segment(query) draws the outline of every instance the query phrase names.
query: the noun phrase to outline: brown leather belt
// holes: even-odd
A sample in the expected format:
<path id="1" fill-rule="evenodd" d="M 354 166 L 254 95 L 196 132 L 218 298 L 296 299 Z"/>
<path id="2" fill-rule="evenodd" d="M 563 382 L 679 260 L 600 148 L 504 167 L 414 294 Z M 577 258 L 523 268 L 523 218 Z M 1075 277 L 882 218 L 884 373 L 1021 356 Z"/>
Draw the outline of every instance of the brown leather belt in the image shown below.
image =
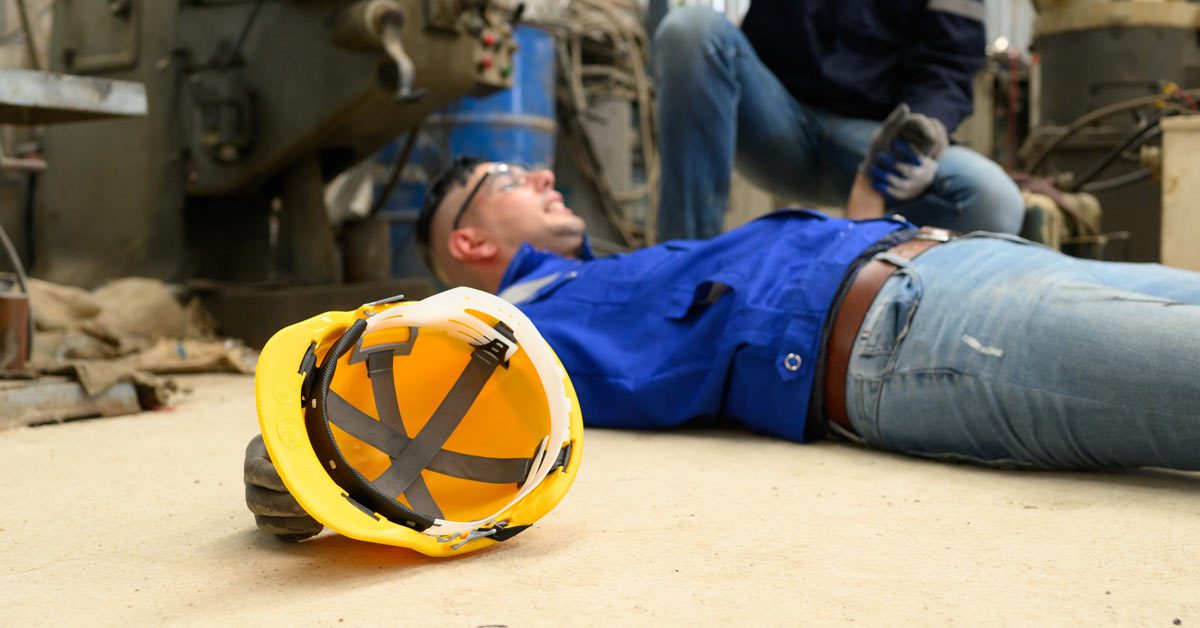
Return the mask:
<path id="1" fill-rule="evenodd" d="M 850 432 L 855 433 L 848 416 L 846 405 L 846 378 L 853 345 L 869 309 L 885 282 L 899 267 L 877 256 L 862 267 L 853 278 L 837 311 L 830 331 L 826 354 L 825 391 L 825 405 L 828 419 Z M 954 234 L 946 229 L 922 228 L 913 239 L 889 249 L 886 253 L 905 259 L 913 259 L 935 245 L 952 239 Z"/>

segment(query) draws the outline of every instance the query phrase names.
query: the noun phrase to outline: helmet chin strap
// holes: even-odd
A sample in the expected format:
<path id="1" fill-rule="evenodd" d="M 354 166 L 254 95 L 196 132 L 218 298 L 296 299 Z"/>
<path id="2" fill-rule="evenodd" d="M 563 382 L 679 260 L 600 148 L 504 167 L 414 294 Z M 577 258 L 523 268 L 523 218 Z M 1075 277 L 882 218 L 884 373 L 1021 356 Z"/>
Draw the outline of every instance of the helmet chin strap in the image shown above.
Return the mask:
<path id="1" fill-rule="evenodd" d="M 544 341 L 521 344 L 521 339 L 531 339 L 532 323 L 518 310 L 495 296 L 460 287 L 413 304 L 398 305 L 354 324 L 338 339 L 317 371 L 317 387 L 305 409 L 310 442 L 329 475 L 346 493 L 345 498 L 368 515 L 377 513 L 392 522 L 448 541 L 462 535 L 493 536 L 502 541 L 527 526 L 516 526 L 501 534 L 505 525 L 496 518 L 528 494 L 553 470 L 564 466 L 570 457 L 568 405 L 563 372 Z M 492 458 L 445 450 L 444 446 L 497 369 L 508 367 L 510 359 L 524 348 L 547 394 L 551 430 L 530 458 Z M 422 429 L 410 437 L 406 432 L 395 395 L 394 359 L 410 354 L 422 328 L 438 330 L 473 347 L 471 359 Z M 467 522 L 446 520 L 421 475 L 424 470 L 481 482 L 518 484 L 517 495 L 507 504 L 488 517 Z M 364 413 L 330 390 L 338 360 L 349 352 L 348 367 L 364 364 L 370 378 L 378 420 Z M 332 432 L 332 425 L 388 456 L 392 463 L 373 480 L 366 480 L 344 457 Z M 405 325 L 411 330 L 405 342 L 371 345 L 366 341 L 373 331 Z M 500 309 L 501 320 L 491 325 L 484 321 L 480 314 Z M 397 500 L 403 494 L 411 508 Z"/>
<path id="2" fill-rule="evenodd" d="M 394 306 L 369 319 L 368 330 L 384 324 L 437 329 L 477 347 L 485 343 L 500 341 L 509 346 L 503 361 L 507 363 L 518 350 L 523 350 L 533 366 L 545 391 L 550 421 L 550 432 L 535 458 L 529 477 L 512 500 L 492 516 L 470 522 L 454 522 L 438 520 L 433 527 L 444 533 L 464 532 L 485 525 L 530 493 L 554 468 L 558 456 L 551 454 L 569 446 L 569 419 L 570 405 L 564 383 L 566 376 L 547 343 L 543 340 L 531 321 L 519 309 L 497 297 L 468 288 L 455 288 L 432 296 L 416 303 Z M 507 333 L 485 322 L 476 312 L 490 312 L 505 323 Z"/>

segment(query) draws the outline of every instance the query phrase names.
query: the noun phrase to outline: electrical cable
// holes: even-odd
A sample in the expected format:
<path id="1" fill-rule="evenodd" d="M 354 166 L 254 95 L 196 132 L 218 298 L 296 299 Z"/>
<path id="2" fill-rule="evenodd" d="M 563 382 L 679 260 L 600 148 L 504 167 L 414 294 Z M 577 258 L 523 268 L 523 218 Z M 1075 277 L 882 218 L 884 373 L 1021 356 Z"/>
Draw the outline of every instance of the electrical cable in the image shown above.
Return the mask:
<path id="1" fill-rule="evenodd" d="M 561 21 L 555 23 L 559 67 L 558 98 L 560 116 L 566 132 L 563 136 L 581 174 L 599 195 L 602 212 L 627 246 L 634 246 L 652 241 L 656 216 L 659 173 L 653 88 L 646 69 L 649 59 L 649 39 L 642 25 L 601 0 L 570 0 L 564 6 Z M 639 154 L 645 174 L 644 184 L 619 194 L 614 190 L 583 122 L 596 98 L 623 98 L 636 107 L 639 130 Z M 640 221 L 631 215 L 640 209 L 645 211 Z M 585 46 L 590 57 L 585 59 Z"/>
<path id="2" fill-rule="evenodd" d="M 1091 181 L 1125 152 L 1131 148 L 1136 148 L 1162 135 L 1162 130 L 1160 122 L 1165 113 L 1155 115 L 1140 126 L 1132 133 L 1127 136 L 1122 142 L 1113 148 L 1072 183 L 1067 192 L 1075 192 L 1080 190 L 1082 186 Z"/>
<path id="3" fill-rule="evenodd" d="M 242 49 L 252 27 L 256 21 L 263 4 L 266 0 L 256 0 L 231 51 L 221 65 L 225 69 L 232 67 L 240 57 Z"/>
<path id="4" fill-rule="evenodd" d="M 1115 114 L 1155 104 L 1169 98 L 1160 94 L 1155 94 L 1121 101 L 1104 106 L 1084 114 L 1073 121 L 1034 155 L 1026 160 L 1025 172 L 1036 173 L 1043 162 L 1061 144 L 1081 129 L 1093 123 Z M 1181 90 L 1177 93 L 1187 92 L 1188 96 L 1200 96 L 1200 88 L 1199 89 Z M 1027 146 L 1032 141 L 1032 137 L 1026 142 Z"/>
<path id="5" fill-rule="evenodd" d="M 1141 168 L 1125 174 L 1097 181 L 1092 181 L 1080 186 L 1079 191 L 1092 194 L 1109 191 L 1150 178 L 1152 174 L 1152 169 L 1148 168 Z"/>
<path id="6" fill-rule="evenodd" d="M 377 194 L 366 216 L 374 216 L 386 202 L 394 190 L 409 159 L 417 138 L 421 131 L 423 125 L 420 124 L 409 130 L 404 146 L 394 162 L 390 175 L 382 190 Z"/>

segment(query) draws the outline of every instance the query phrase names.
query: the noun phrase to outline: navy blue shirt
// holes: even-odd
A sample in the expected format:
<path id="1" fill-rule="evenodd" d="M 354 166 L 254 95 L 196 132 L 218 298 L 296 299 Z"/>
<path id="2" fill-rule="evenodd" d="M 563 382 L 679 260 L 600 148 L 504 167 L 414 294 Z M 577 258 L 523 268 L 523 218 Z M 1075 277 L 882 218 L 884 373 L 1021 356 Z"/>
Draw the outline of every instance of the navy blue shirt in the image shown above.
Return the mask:
<path id="1" fill-rule="evenodd" d="M 585 424 L 604 427 L 652 428 L 729 418 L 759 432 L 801 441 L 820 352 L 823 326 L 847 269 L 858 256 L 883 237 L 912 224 L 892 219 L 853 222 L 802 210 L 787 210 L 771 214 L 710 240 L 674 241 L 634 252 L 598 259 L 569 259 L 523 246 L 510 264 L 498 293 L 526 313 L 563 362 L 579 397 Z"/>
<path id="2" fill-rule="evenodd" d="M 952 132 L 972 110 L 973 78 L 985 61 L 984 1 L 980 0 L 753 0 L 741 27 L 760 58 L 799 102 L 846 116 L 881 120 L 900 103 L 907 103 L 913 111 L 939 119 Z"/>

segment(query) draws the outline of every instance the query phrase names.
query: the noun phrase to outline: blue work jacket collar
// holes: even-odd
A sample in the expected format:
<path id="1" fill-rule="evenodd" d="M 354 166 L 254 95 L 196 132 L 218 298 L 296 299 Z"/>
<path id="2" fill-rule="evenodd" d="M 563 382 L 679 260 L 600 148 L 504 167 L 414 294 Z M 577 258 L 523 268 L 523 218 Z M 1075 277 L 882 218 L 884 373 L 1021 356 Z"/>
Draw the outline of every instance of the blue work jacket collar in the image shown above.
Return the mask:
<path id="1" fill-rule="evenodd" d="M 554 253 L 535 248 L 526 242 L 518 248 L 501 281 L 497 294 L 512 303 L 521 303 L 538 294 L 543 289 L 569 273 L 570 269 L 596 258 L 586 234 L 579 255 L 574 258 L 566 258 Z"/>

